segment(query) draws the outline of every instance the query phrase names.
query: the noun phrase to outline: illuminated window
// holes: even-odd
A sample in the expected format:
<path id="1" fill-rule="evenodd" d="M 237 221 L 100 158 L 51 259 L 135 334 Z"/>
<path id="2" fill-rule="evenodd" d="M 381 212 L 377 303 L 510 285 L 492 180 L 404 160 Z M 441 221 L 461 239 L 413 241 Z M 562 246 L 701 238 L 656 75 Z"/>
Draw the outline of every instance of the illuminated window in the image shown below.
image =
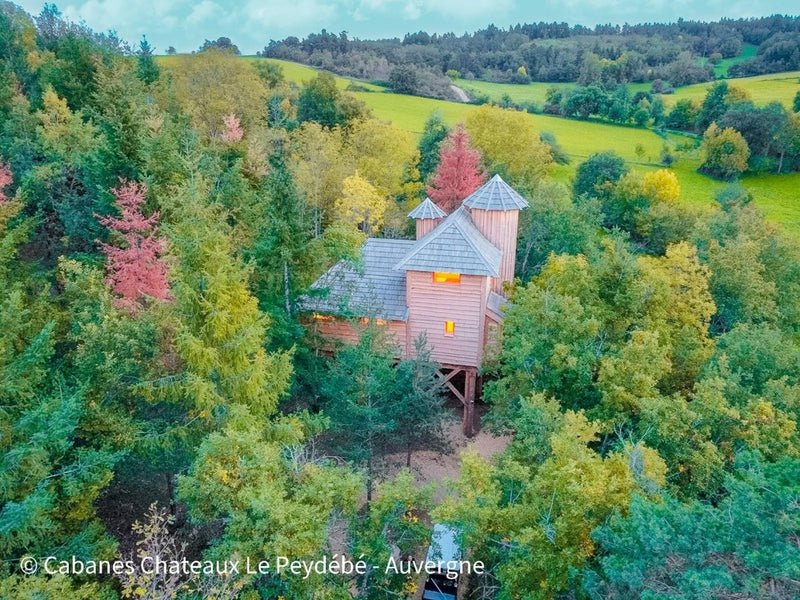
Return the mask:
<path id="1" fill-rule="evenodd" d="M 455 325 L 454 321 L 445 321 L 444 330 L 444 335 L 449 336 L 453 336 L 454 334 L 455 329 Z"/>
<path id="2" fill-rule="evenodd" d="M 333 321 L 335 317 L 328 315 L 324 315 L 316 313 L 314 313 L 313 318 L 318 321 Z"/>
<path id="3" fill-rule="evenodd" d="M 460 273 L 437 272 L 433 272 L 433 281 L 436 283 L 460 283 Z"/>
<path id="4" fill-rule="evenodd" d="M 367 317 L 362 317 L 358 319 L 362 327 L 366 327 L 371 323 L 371 319 Z M 379 326 L 384 326 L 388 324 L 388 321 L 380 318 L 376 318 L 375 321 Z"/>

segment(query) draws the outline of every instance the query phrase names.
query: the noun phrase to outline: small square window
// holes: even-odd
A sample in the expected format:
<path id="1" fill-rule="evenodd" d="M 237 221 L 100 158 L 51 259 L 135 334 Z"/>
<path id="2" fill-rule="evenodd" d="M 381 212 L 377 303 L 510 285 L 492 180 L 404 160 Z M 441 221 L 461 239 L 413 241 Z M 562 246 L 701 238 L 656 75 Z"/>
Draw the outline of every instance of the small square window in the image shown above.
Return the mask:
<path id="1" fill-rule="evenodd" d="M 444 331 L 444 335 L 449 336 L 453 336 L 454 334 L 455 329 L 455 325 L 454 321 L 445 321 Z"/>

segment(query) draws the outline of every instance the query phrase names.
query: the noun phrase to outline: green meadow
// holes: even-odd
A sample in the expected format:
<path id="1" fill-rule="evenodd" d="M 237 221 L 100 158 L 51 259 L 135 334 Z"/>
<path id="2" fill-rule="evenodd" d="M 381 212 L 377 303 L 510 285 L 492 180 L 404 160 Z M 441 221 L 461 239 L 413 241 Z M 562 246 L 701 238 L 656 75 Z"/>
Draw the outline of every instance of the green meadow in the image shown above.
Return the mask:
<path id="1" fill-rule="evenodd" d="M 732 66 L 740 63 L 756 56 L 757 46 L 750 44 L 743 44 L 742 52 L 739 56 L 722 60 L 714 66 L 714 70 L 715 78 L 719 79 L 728 77 L 728 69 Z"/>
<path id="2" fill-rule="evenodd" d="M 661 150 L 665 143 L 671 147 L 694 138 L 673 133 L 664 139 L 651 130 L 589 121 L 580 121 L 539 114 L 528 115 L 539 130 L 551 132 L 570 157 L 570 165 L 553 167 L 552 177 L 567 184 L 571 181 L 577 165 L 593 153 L 608 150 L 614 150 L 635 168 L 648 171 L 661 168 L 658 162 Z M 337 85 L 343 90 L 353 83 L 375 91 L 354 93 L 381 119 L 390 121 L 416 138 L 421 135 L 425 122 L 432 112 L 439 111 L 447 123 L 452 125 L 464 120 L 475 107 L 467 104 L 390 93 L 383 88 L 361 81 L 337 77 Z M 785 230 L 800 235 L 800 172 L 786 175 L 759 175 L 742 178 L 742 184 L 753 193 L 756 204 L 770 220 L 782 224 Z M 700 162 L 699 150 L 676 154 L 678 159 L 672 168 L 680 180 L 683 201 L 697 207 L 708 206 L 716 191 L 726 185 L 696 172 Z M 800 72 L 795 72 L 731 80 L 731 84 L 747 89 L 758 104 L 774 100 L 790 103 L 796 93 Z M 507 93 L 515 101 L 529 101 L 542 104 L 546 89 L 552 84 L 536 83 L 526 86 L 470 81 L 471 85 L 497 100 Z M 316 69 L 283 61 L 271 61 L 281 65 L 287 80 L 301 83 L 315 77 Z M 664 97 L 666 102 L 685 97 L 702 99 L 710 83 L 681 88 L 673 95 Z"/>
<path id="3" fill-rule="evenodd" d="M 791 108 L 795 96 L 800 89 L 800 71 L 769 74 L 745 78 L 727 79 L 728 85 L 745 90 L 756 104 L 762 105 L 777 101 L 783 103 L 787 108 Z M 698 84 L 677 88 L 674 94 L 662 95 L 662 99 L 667 107 L 674 105 L 678 100 L 686 98 L 701 102 L 714 82 Z"/>
<path id="4" fill-rule="evenodd" d="M 574 88 L 577 84 L 556 84 L 536 81 L 526 85 L 492 83 L 483 81 L 459 79 L 454 83 L 471 94 L 485 96 L 498 103 L 506 96 L 516 104 L 531 103 L 539 109 L 544 105 L 547 89 L 554 87 L 565 91 Z M 746 90 L 755 103 L 761 105 L 776 101 L 783 103 L 787 108 L 791 108 L 795 95 L 800 89 L 800 71 L 796 71 L 727 80 L 729 85 Z M 666 107 L 671 108 L 678 100 L 686 98 L 701 102 L 708 90 L 716 82 L 708 82 L 677 88 L 674 93 L 661 95 Z M 631 93 L 650 90 L 650 83 L 633 83 L 628 86 Z"/>

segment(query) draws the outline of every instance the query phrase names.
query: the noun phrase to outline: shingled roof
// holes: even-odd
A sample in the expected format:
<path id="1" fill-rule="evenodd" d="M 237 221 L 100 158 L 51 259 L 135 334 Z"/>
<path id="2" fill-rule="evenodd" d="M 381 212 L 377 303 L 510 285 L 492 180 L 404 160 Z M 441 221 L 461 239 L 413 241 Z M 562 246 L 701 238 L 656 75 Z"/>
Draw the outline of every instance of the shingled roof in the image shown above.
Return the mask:
<path id="1" fill-rule="evenodd" d="M 499 211 L 518 210 L 526 208 L 529 206 L 528 202 L 517 192 L 512 188 L 498 175 L 494 175 L 489 181 L 469 196 L 463 201 L 463 205 L 473 209 L 477 209 L 490 211 L 494 210 Z"/>
<path id="2" fill-rule="evenodd" d="M 392 266 L 412 249 L 416 242 L 409 240 L 401 240 L 369 238 L 361 248 L 361 259 L 358 266 L 347 260 L 341 260 L 310 286 L 312 290 L 328 290 L 327 295 L 309 295 L 304 297 L 301 302 L 303 309 L 324 314 L 332 314 L 375 317 L 389 320 L 406 321 L 407 317 L 406 294 L 406 273 L 393 270 Z"/>
<path id="3" fill-rule="evenodd" d="M 434 219 L 443 218 L 448 215 L 427 197 L 408 214 L 408 217 L 415 219 Z"/>
<path id="4" fill-rule="evenodd" d="M 475 226 L 467 210 L 461 206 L 426 236 L 416 242 L 408 254 L 393 267 L 399 271 L 448 272 L 472 275 L 484 275 L 497 277 L 502 256 L 501 251 L 485 238 Z"/>

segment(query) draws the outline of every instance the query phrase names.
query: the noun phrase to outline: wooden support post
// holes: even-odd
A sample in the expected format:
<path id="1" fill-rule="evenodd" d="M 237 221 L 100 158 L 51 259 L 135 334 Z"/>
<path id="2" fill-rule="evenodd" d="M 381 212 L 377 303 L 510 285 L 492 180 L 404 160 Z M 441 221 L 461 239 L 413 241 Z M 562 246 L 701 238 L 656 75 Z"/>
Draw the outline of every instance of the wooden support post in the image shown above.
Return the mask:
<path id="1" fill-rule="evenodd" d="M 465 436 L 472 437 L 475 433 L 475 419 L 474 408 L 476 395 L 478 387 L 477 369 L 473 367 L 463 367 L 455 365 L 443 365 L 441 370 L 437 371 L 437 376 L 441 379 L 443 384 L 456 396 L 462 404 L 463 408 L 463 412 L 462 429 Z M 453 382 L 453 378 L 460 373 L 464 373 L 464 379 L 463 390 L 458 388 Z"/>
<path id="2" fill-rule="evenodd" d="M 463 431 L 465 436 L 470 437 L 474 436 L 474 410 L 477 373 L 475 369 L 465 369 L 464 401 L 463 426 Z"/>

